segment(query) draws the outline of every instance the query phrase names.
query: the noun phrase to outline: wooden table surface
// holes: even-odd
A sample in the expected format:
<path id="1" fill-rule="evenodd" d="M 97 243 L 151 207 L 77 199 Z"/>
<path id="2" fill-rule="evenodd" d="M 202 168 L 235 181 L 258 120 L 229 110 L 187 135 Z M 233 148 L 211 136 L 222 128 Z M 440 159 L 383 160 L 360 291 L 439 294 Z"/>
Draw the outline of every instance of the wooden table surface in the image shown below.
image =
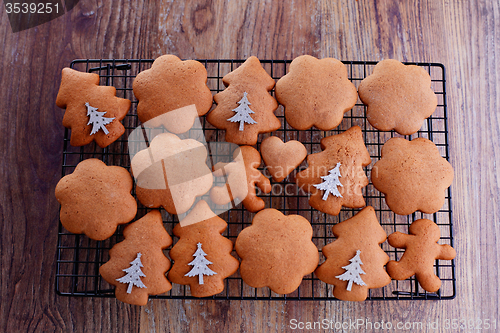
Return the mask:
<path id="1" fill-rule="evenodd" d="M 254 1 L 234 0 L 222 2 L 168 1 L 93 1 L 81 0 L 71 12 L 43 25 L 13 34 L 5 11 L 0 11 L 0 83 L 0 150 L 3 156 L 0 163 L 1 271 L 0 332 L 113 332 L 160 331 L 266 332 L 291 330 L 290 321 L 313 322 L 327 319 L 342 323 L 362 319 L 372 322 L 438 322 L 438 327 L 424 326 L 426 332 L 470 332 L 480 322 L 490 321 L 490 332 L 500 331 L 499 286 L 500 262 L 500 177 L 496 168 L 500 158 L 500 4 L 497 0 L 393 1 Z M 244 59 L 251 55 L 264 59 L 290 59 L 303 54 L 347 60 L 378 60 L 390 58 L 406 61 L 443 63 L 447 70 L 450 159 L 456 173 L 452 187 L 457 276 L 457 296 L 455 300 L 431 301 L 344 302 L 155 300 L 142 307 L 126 305 L 112 298 L 82 298 L 57 296 L 55 290 L 55 264 L 59 205 L 54 196 L 54 188 L 60 177 L 63 135 L 62 112 L 55 104 L 61 69 L 77 58 L 155 58 L 168 52 L 183 58 L 231 58 Z M 465 323 L 467 328 L 446 329 L 445 319 Z M 345 331 L 364 331 L 350 326 Z M 492 330 L 495 319 L 497 330 Z"/>

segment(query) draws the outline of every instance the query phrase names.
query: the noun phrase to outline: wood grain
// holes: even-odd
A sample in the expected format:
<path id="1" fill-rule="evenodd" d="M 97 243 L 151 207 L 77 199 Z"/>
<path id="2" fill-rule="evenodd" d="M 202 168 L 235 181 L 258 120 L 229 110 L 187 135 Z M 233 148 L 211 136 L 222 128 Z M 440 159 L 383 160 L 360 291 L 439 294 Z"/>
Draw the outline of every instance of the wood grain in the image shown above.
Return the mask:
<path id="1" fill-rule="evenodd" d="M 13 34 L 4 10 L 0 14 L 0 39 L 4 41 L 0 51 L 0 149 L 3 157 L 0 161 L 1 272 L 0 283 L 1 296 L 0 332 L 30 332 L 169 331 L 173 332 L 238 330 L 248 332 L 289 331 L 291 319 L 313 322 L 327 319 L 340 322 L 364 318 L 371 321 L 440 322 L 437 331 L 424 326 L 423 332 L 451 332 L 442 327 L 444 319 L 495 319 L 500 327 L 499 289 L 500 179 L 496 163 L 500 161 L 500 76 L 500 3 L 494 0 L 396 1 L 242 1 L 82 1 L 69 13 L 41 26 Z M 122 304 L 114 299 L 58 297 L 54 289 L 58 207 L 53 192 L 60 175 L 63 128 L 61 124 L 63 112 L 54 105 L 60 78 L 60 70 L 75 58 L 152 58 L 171 52 L 182 58 L 245 58 L 251 55 L 264 59 L 291 59 L 304 53 L 320 57 L 332 56 L 342 60 L 377 60 L 393 58 L 403 61 L 425 61 L 442 62 L 447 70 L 450 160 L 455 170 L 455 178 L 452 188 L 457 275 L 457 298 L 451 301 L 349 302 L 298 302 L 155 300 L 142 308 Z"/>

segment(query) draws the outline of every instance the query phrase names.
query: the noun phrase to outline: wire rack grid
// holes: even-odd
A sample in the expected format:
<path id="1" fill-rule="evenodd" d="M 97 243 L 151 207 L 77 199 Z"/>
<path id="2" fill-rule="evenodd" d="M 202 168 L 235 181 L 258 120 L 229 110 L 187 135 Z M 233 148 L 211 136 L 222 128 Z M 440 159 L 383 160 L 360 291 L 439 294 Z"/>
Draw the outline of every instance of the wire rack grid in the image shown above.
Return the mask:
<path id="1" fill-rule="evenodd" d="M 321 131 L 314 128 L 304 131 L 295 130 L 286 123 L 281 105 L 275 113 L 283 125 L 277 131 L 259 136 L 258 149 L 262 140 L 271 135 L 279 136 L 283 141 L 297 140 L 303 143 L 309 153 L 321 152 L 320 141 L 323 137 L 340 133 L 355 125 L 361 126 L 365 143 L 373 161 L 365 170 L 369 179 L 372 165 L 380 158 L 382 145 L 391 137 L 403 137 L 410 140 L 419 137 L 427 138 L 435 143 L 443 157 L 448 158 L 448 137 L 445 68 L 441 63 L 410 63 L 422 67 L 431 75 L 432 87 L 438 98 L 438 108 L 426 121 L 418 132 L 410 136 L 402 136 L 394 132 L 382 132 L 375 129 L 367 122 L 366 108 L 359 100 L 353 108 L 345 114 L 341 125 L 332 131 Z M 99 158 L 108 165 L 116 165 L 130 169 L 129 144 L 128 137 L 134 129 L 141 126 L 136 113 L 137 102 L 132 91 L 132 81 L 138 73 L 151 67 L 153 59 L 87 59 L 72 61 L 71 67 L 80 71 L 100 74 L 100 84 L 114 86 L 117 90 L 117 96 L 132 100 L 132 107 L 123 121 L 126 131 L 122 137 L 104 149 L 93 143 L 83 147 L 74 147 L 69 144 L 70 132 L 67 128 L 64 136 L 62 176 L 72 173 L 79 162 L 88 158 Z M 114 289 L 99 276 L 99 267 L 109 260 L 109 249 L 123 239 L 122 232 L 124 226 L 119 226 L 114 236 L 104 241 L 94 241 L 83 235 L 77 235 L 67 232 L 59 222 L 56 275 L 56 291 L 60 295 L 96 297 L 114 297 Z M 277 208 L 285 214 L 297 214 L 303 216 L 311 222 L 313 229 L 313 241 L 317 246 L 320 253 L 320 263 L 325 261 L 320 248 L 336 240 L 330 227 L 355 215 L 360 209 L 343 208 L 338 217 L 319 212 L 309 206 L 308 195 L 295 186 L 295 175 L 307 166 L 304 162 L 281 183 L 273 183 L 273 192 L 260 195 L 268 207 Z M 371 183 L 363 190 L 366 204 L 374 207 L 380 223 L 388 235 L 396 231 L 407 233 L 411 222 L 421 218 L 427 218 L 437 223 L 441 231 L 440 243 L 453 245 L 451 190 L 447 189 L 445 204 L 439 211 L 433 214 L 414 213 L 407 216 L 396 215 L 387 206 L 383 196 Z M 267 288 L 252 288 L 245 284 L 238 272 L 225 280 L 224 292 L 209 298 L 232 300 L 334 300 L 333 287 L 321 281 L 313 274 L 305 276 L 301 285 L 295 292 L 287 295 L 276 294 Z M 369 291 L 367 300 L 416 300 L 453 299 L 456 294 L 455 261 L 435 260 L 435 272 L 443 282 L 438 293 L 428 293 L 420 287 L 414 276 L 402 282 L 393 280 L 388 286 Z M 206 67 L 208 75 L 207 85 L 214 95 L 224 89 L 222 77 L 242 64 L 245 60 L 198 60 Z M 246 211 L 241 204 L 219 215 L 229 224 L 223 235 L 234 242 L 240 231 L 251 224 L 254 214 Z M 350 79 L 357 88 L 362 80 L 372 72 L 376 62 L 364 61 L 344 61 Z M 276 80 L 286 74 L 291 61 L 286 60 L 261 60 L 264 69 Z M 188 286 L 174 284 L 172 289 L 165 294 L 149 297 L 165 299 L 193 299 Z M 224 141 L 224 132 L 216 129 L 201 116 L 202 130 L 208 143 Z M 392 260 L 399 260 L 405 250 L 393 248 L 386 242 L 380 245 Z M 178 219 L 162 210 L 164 225 L 168 233 L 173 236 L 172 230 Z M 138 219 L 149 211 L 138 202 Z M 225 154 L 216 153 L 210 158 L 214 163 Z M 262 171 L 269 177 L 266 169 Z"/>

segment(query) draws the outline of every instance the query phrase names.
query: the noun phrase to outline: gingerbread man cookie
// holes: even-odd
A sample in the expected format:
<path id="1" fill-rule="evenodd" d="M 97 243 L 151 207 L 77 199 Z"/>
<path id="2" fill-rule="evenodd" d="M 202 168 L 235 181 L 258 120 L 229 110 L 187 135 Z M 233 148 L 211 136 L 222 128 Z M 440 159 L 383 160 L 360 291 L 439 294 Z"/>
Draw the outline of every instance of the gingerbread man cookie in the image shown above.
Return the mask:
<path id="1" fill-rule="evenodd" d="M 226 130 L 225 141 L 232 142 L 241 145 L 255 145 L 257 142 L 258 134 L 270 132 L 280 128 L 281 123 L 274 113 L 278 107 L 278 103 L 269 93 L 274 86 L 275 82 L 262 67 L 258 58 L 252 56 L 245 61 L 241 66 L 223 77 L 223 83 L 227 88 L 214 96 L 214 100 L 218 105 L 207 117 L 208 122 L 220 129 Z"/>
<path id="2" fill-rule="evenodd" d="M 198 219 L 203 216 L 203 220 L 183 226 L 177 224 L 172 231 L 179 239 L 170 251 L 170 256 L 174 263 L 168 275 L 171 282 L 184 285 L 190 285 L 191 295 L 198 297 L 206 297 L 221 293 L 224 289 L 224 279 L 235 273 L 239 266 L 239 261 L 231 255 L 234 243 L 220 234 L 227 228 L 227 223 L 212 212 L 206 202 L 201 199 L 191 213 Z M 189 214 L 185 219 L 190 220 Z"/>
<path id="3" fill-rule="evenodd" d="M 74 146 L 82 146 L 88 144 L 94 140 L 102 148 L 106 147 L 117 139 L 125 132 L 125 128 L 120 122 L 126 115 L 130 108 L 131 100 L 116 97 L 116 89 L 111 86 L 99 86 L 99 75 L 91 73 L 80 72 L 69 68 L 62 69 L 62 80 L 56 100 L 56 106 L 66 109 L 63 119 L 63 126 L 71 130 L 70 144 Z"/>
<path id="4" fill-rule="evenodd" d="M 269 193 L 271 189 L 270 181 L 257 169 L 261 163 L 261 158 L 259 153 L 255 148 L 248 146 L 242 146 L 233 153 L 234 162 L 228 163 L 219 163 L 214 166 L 214 176 L 219 177 L 227 176 L 227 183 L 223 186 L 216 186 L 212 188 L 210 195 L 211 200 L 218 205 L 224 205 L 237 199 L 243 202 L 244 207 L 251 212 L 256 212 L 265 208 L 265 202 L 261 198 L 257 197 L 255 186 L 258 186 L 263 193 Z"/>
<path id="5" fill-rule="evenodd" d="M 270 136 L 262 141 L 260 148 L 261 154 L 268 171 L 276 182 L 280 182 L 284 179 L 303 162 L 307 155 L 307 150 L 301 142 L 295 140 L 291 140 L 285 143 L 279 138 L 275 136 Z"/>
<path id="6" fill-rule="evenodd" d="M 193 60 L 182 61 L 174 55 L 164 55 L 157 58 L 150 69 L 140 72 L 133 82 L 133 92 L 138 100 L 137 113 L 140 121 L 151 127 L 165 126 L 168 131 L 175 133 L 183 133 L 193 125 L 196 116 L 201 116 L 207 113 L 212 106 L 213 102 L 211 91 L 207 86 L 207 72 L 205 67 L 197 61 Z M 167 113 L 179 109 L 187 112 L 177 112 L 175 117 L 163 116 Z M 191 104 L 195 106 L 198 114 L 189 112 Z"/>
<path id="7" fill-rule="evenodd" d="M 377 219 L 374 209 L 368 206 L 351 218 L 333 226 L 332 230 L 337 240 L 323 247 L 322 252 L 327 260 L 317 268 L 315 272 L 319 279 L 335 286 L 334 295 L 337 299 L 352 301 L 364 301 L 368 294 L 368 289 L 381 288 L 392 282 L 383 266 L 390 260 L 388 256 L 379 246 L 386 240 L 387 236 Z"/>
<path id="8" fill-rule="evenodd" d="M 410 135 L 416 132 L 421 128 L 423 121 L 435 111 L 437 104 L 437 98 L 431 87 L 431 79 L 427 71 L 421 67 L 413 65 L 405 65 L 396 60 L 387 59 L 378 63 L 374 68 L 373 73 L 361 82 L 358 89 L 359 97 L 367 107 L 366 117 L 372 126 L 382 131 L 389 131 L 393 129 L 404 135 Z"/>
<path id="9" fill-rule="evenodd" d="M 193 204 L 196 198 L 203 195 L 209 191 L 212 185 L 213 179 L 211 169 L 206 165 L 207 155 L 206 147 L 199 141 L 192 139 L 181 139 L 172 133 L 162 133 L 154 138 L 147 149 L 139 151 L 132 159 L 131 168 L 136 181 L 136 196 L 143 205 L 150 208 L 157 208 L 161 206 L 171 214 L 180 214 L 186 212 Z"/>
<path id="10" fill-rule="evenodd" d="M 317 267 L 319 260 L 319 255 L 317 247 L 312 241 L 312 228 L 310 222 L 300 215 L 290 215 L 286 216 L 276 209 L 265 209 L 255 215 L 251 226 L 244 229 L 239 234 L 235 243 L 235 248 L 241 260 L 240 271 L 243 281 L 252 287 L 259 288 L 267 286 L 273 291 L 280 294 L 287 294 L 296 290 L 300 285 L 304 276 L 313 272 Z"/>
<path id="11" fill-rule="evenodd" d="M 381 159 L 372 167 L 371 178 L 373 185 L 381 192 L 385 194 L 386 203 L 393 212 L 400 215 L 407 215 L 419 210 L 428 214 L 435 213 L 443 206 L 445 199 L 445 190 L 451 185 L 454 173 L 451 165 L 440 154 L 438 149 L 431 140 L 420 138 L 410 141 L 400 138 L 392 138 L 385 143 L 381 151 Z"/>
<path id="12" fill-rule="evenodd" d="M 60 216 L 61 223 L 68 231 L 78 234 L 83 233 L 93 240 L 103 240 L 112 236 L 118 225 L 128 223 L 135 217 L 137 210 L 137 202 L 131 194 L 133 181 L 128 171 L 122 167 L 114 166 L 108 166 L 98 159 L 88 159 L 79 163 L 72 174 L 64 176 L 58 183 L 55 190 L 55 196 L 61 205 Z"/>
<path id="13" fill-rule="evenodd" d="M 364 172 L 363 168 L 371 163 L 371 158 L 364 144 L 361 128 L 354 126 L 343 133 L 323 138 L 321 142 L 322 152 L 308 155 L 307 160 L 309 167 L 296 175 L 297 185 L 306 192 L 311 194 L 309 202 L 312 207 L 326 213 L 333 215 L 338 215 L 342 206 L 353 208 L 360 208 L 365 206 L 362 190 L 369 182 Z"/>
<path id="14" fill-rule="evenodd" d="M 286 120 L 294 129 L 305 130 L 315 126 L 321 130 L 332 130 L 341 123 L 344 113 L 350 110 L 355 104 L 357 100 L 357 92 L 355 86 L 349 81 L 345 65 L 333 58 L 318 59 L 307 54 L 294 59 L 290 65 L 289 72 L 276 83 L 276 99 L 284 106 Z"/>
<path id="15" fill-rule="evenodd" d="M 117 299 L 126 303 L 138 305 L 147 305 L 148 296 L 168 292 L 172 287 L 165 275 L 170 267 L 170 262 L 162 251 L 172 244 L 172 240 L 164 228 L 161 213 L 157 210 L 153 210 L 140 219 L 129 225 L 124 230 L 124 240 L 114 246 L 109 252 L 110 260 L 100 267 L 99 271 L 102 277 L 110 284 L 116 286 L 115 293 Z"/>
<path id="16" fill-rule="evenodd" d="M 398 280 L 406 280 L 414 274 L 423 289 L 429 292 L 436 292 L 441 286 L 441 280 L 435 275 L 433 266 L 436 259 L 447 260 L 451 260 L 455 258 L 456 254 L 455 250 L 449 245 L 440 245 L 436 243 L 440 238 L 440 228 L 433 222 L 426 219 L 421 219 L 413 222 L 410 226 L 409 231 L 409 235 L 398 232 L 389 235 L 388 241 L 391 246 L 398 248 L 404 248 L 405 252 L 399 261 L 390 261 L 387 265 L 387 271 L 392 278 Z"/>

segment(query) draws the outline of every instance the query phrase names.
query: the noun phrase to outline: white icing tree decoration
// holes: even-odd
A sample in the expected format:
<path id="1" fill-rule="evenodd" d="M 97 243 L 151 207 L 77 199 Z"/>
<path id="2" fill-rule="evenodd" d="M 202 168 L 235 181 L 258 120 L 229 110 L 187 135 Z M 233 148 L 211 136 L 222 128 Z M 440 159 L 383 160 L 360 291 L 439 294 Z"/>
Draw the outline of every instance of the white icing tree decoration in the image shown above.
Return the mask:
<path id="1" fill-rule="evenodd" d="M 328 175 L 320 177 L 324 180 L 322 183 L 314 185 L 313 186 L 320 190 L 324 190 L 325 192 L 321 200 L 327 200 L 329 193 L 337 197 L 343 197 L 339 191 L 338 186 L 344 187 L 343 186 L 339 179 L 341 177 L 340 170 L 341 163 L 337 163 L 336 167 L 334 169 L 330 170 Z"/>
<path id="2" fill-rule="evenodd" d="M 356 254 L 353 258 L 349 260 L 352 263 L 341 268 L 346 269 L 346 272 L 340 275 L 336 276 L 339 280 L 345 281 L 349 281 L 348 285 L 346 289 L 347 291 L 351 291 L 353 283 L 362 286 L 366 286 L 360 275 L 363 274 L 367 274 L 359 267 L 363 264 L 360 258 L 361 251 L 357 250 Z"/>
<path id="3" fill-rule="evenodd" d="M 203 279 L 203 275 L 212 276 L 210 275 L 218 274 L 207 267 L 209 265 L 213 263 L 205 258 L 206 254 L 202 249 L 202 244 L 197 242 L 197 251 L 192 255 L 196 258 L 191 262 L 187 264 L 193 266 L 194 266 L 185 276 L 191 277 L 198 276 L 199 280 L 198 281 L 200 285 L 204 284 Z"/>
<path id="4" fill-rule="evenodd" d="M 239 106 L 231 111 L 236 111 L 236 115 L 228 119 L 227 120 L 231 122 L 240 122 L 239 128 L 239 132 L 244 130 L 244 123 L 251 124 L 256 124 L 257 122 L 251 118 L 250 114 L 256 113 L 249 108 L 250 103 L 247 98 L 247 92 L 244 92 L 244 95 L 242 99 L 238 102 Z"/>
<path id="5" fill-rule="evenodd" d="M 143 283 L 140 278 L 147 276 L 142 272 L 141 268 L 143 265 L 140 259 L 142 253 L 138 253 L 136 259 L 129 263 L 132 265 L 128 268 L 122 270 L 128 274 L 116 280 L 121 283 L 128 283 L 127 293 L 130 294 L 134 285 L 140 288 L 147 288 Z"/>
<path id="6" fill-rule="evenodd" d="M 109 132 L 105 126 L 106 125 L 112 122 L 115 118 L 113 118 L 103 117 L 106 112 L 102 112 L 96 111 L 99 109 L 89 105 L 89 103 L 84 103 L 87 108 L 87 114 L 90 118 L 88 123 L 86 124 L 88 125 L 92 124 L 93 126 L 92 130 L 90 134 L 91 135 L 97 133 L 101 128 L 106 135 L 109 133 Z"/>

